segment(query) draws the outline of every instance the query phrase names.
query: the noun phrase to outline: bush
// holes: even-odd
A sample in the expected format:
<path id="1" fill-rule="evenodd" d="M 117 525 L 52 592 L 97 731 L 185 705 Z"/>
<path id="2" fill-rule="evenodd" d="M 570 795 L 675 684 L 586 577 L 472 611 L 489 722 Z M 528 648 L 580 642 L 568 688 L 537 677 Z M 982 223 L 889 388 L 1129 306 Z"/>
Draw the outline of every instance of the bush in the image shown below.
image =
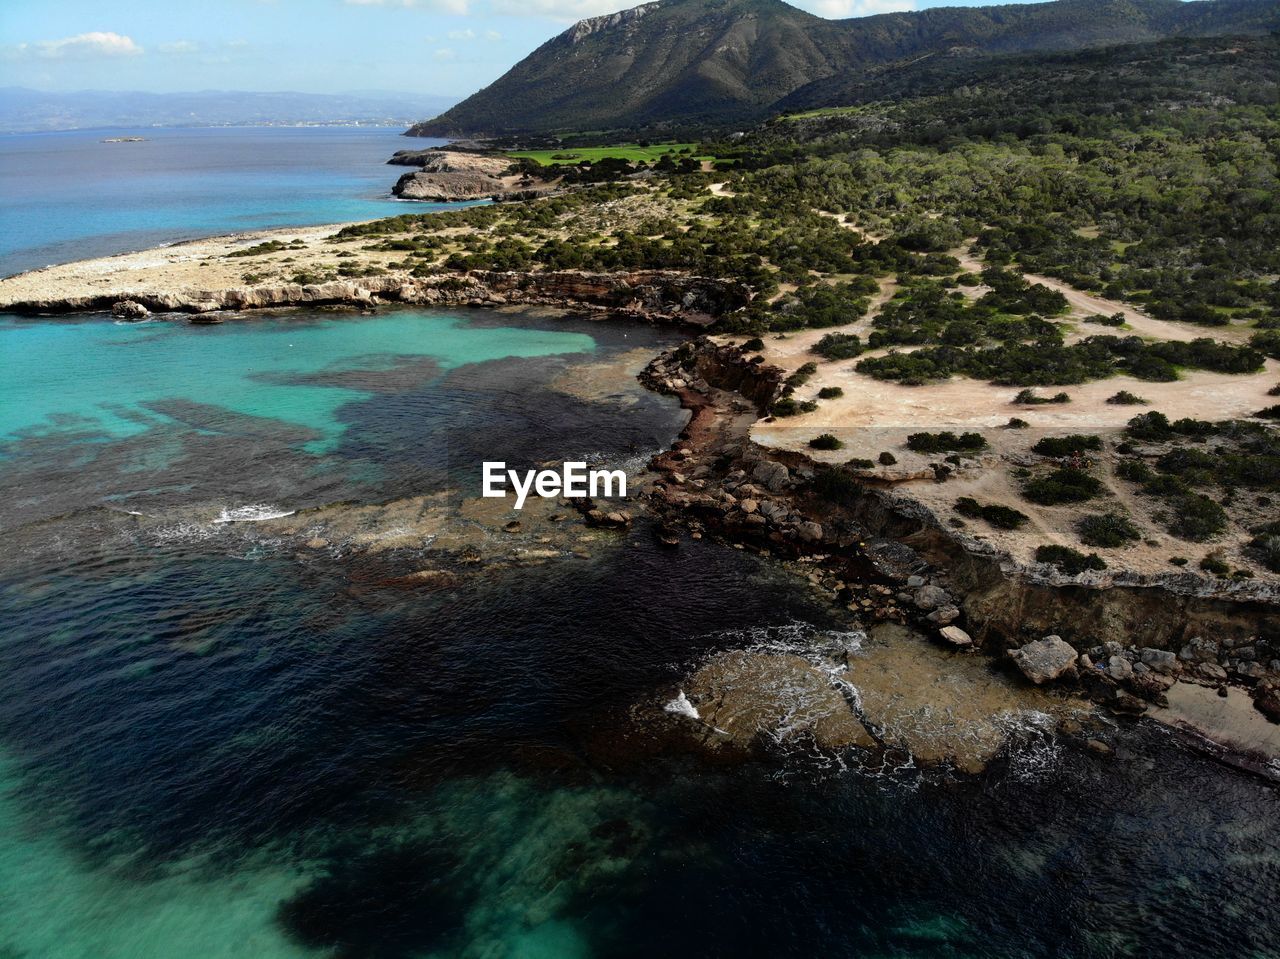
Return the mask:
<path id="1" fill-rule="evenodd" d="M 852 458 L 846 462 L 846 466 L 852 469 L 859 470 L 869 470 L 874 468 L 875 464 L 872 460 L 864 458 Z"/>
<path id="2" fill-rule="evenodd" d="M 1030 480 L 1023 488 L 1023 496 L 1032 502 L 1042 505 L 1083 502 L 1096 497 L 1102 489 L 1102 484 L 1097 478 L 1081 470 L 1069 467 L 1062 467 L 1047 475 Z"/>
<path id="3" fill-rule="evenodd" d="M 1044 437 L 1032 446 L 1032 451 L 1042 456 L 1059 457 L 1078 455 L 1086 451 L 1099 451 L 1102 447 L 1101 439 L 1096 435 L 1073 434 L 1062 437 Z"/>
<path id="4" fill-rule="evenodd" d="M 1122 390 L 1109 397 L 1106 401 L 1108 404 L 1117 405 L 1147 405 L 1149 401 L 1126 390 Z"/>
<path id="5" fill-rule="evenodd" d="M 1114 327 L 1119 327 L 1125 324 L 1124 313 L 1116 313 L 1111 315 L 1094 314 L 1085 318 L 1084 322 L 1092 324 Z"/>
<path id="6" fill-rule="evenodd" d="M 811 439 L 808 444 L 811 448 L 819 450 L 836 450 L 841 449 L 844 443 L 831 433 L 823 433 Z"/>
<path id="7" fill-rule="evenodd" d="M 1028 428 L 1030 424 L 1026 421 L 1017 417 L 1012 417 L 1005 425 L 1005 429 L 1024 429 Z"/>
<path id="8" fill-rule="evenodd" d="M 1017 405 L 1032 405 L 1061 404 L 1070 402 L 1070 396 L 1064 392 L 1060 392 L 1050 397 L 1043 397 L 1037 394 L 1035 390 L 1030 388 L 1021 390 L 1015 397 L 1013 403 Z"/>
<path id="9" fill-rule="evenodd" d="M 1221 558 L 1214 554 L 1208 554 L 1199 561 L 1199 568 L 1216 576 L 1224 576 L 1228 575 L 1230 568 Z"/>
<path id="10" fill-rule="evenodd" d="M 1127 434 L 1135 439 L 1153 441 L 1161 441 L 1169 438 L 1173 432 L 1168 419 L 1164 414 L 1155 411 L 1134 416 L 1128 423 L 1126 429 Z"/>
<path id="11" fill-rule="evenodd" d="M 1258 418 L 1276 420 L 1280 420 L 1280 403 L 1260 410 L 1254 413 L 1253 416 Z"/>
<path id="12" fill-rule="evenodd" d="M 771 409 L 772 416 L 781 417 L 787 417 L 805 413 L 812 412 L 818 408 L 815 401 L 807 401 L 799 402 L 788 396 L 784 396 L 775 401 Z"/>
<path id="13" fill-rule="evenodd" d="M 844 395 L 843 389 L 837 386 L 822 387 L 817 394 L 818 398 L 824 400 L 838 398 Z"/>
<path id="14" fill-rule="evenodd" d="M 1069 547 L 1054 544 L 1038 546 L 1035 555 L 1036 561 L 1057 567 L 1069 575 L 1077 575 L 1087 570 L 1102 570 L 1107 568 L 1107 564 L 1095 552 L 1087 555 Z"/>
<path id="15" fill-rule="evenodd" d="M 991 525 L 1000 529 L 1015 530 L 1026 524 L 1030 520 L 1027 515 L 1013 508 L 996 504 L 981 505 L 972 497 L 962 497 L 955 503 L 955 511 L 964 516 L 982 519 Z"/>
<path id="16" fill-rule="evenodd" d="M 1111 512 L 1104 514 L 1093 514 L 1083 517 L 1077 524 L 1077 531 L 1083 543 L 1090 546 L 1106 548 L 1116 548 L 1141 538 L 1140 530 L 1126 517 L 1120 513 Z"/>
<path id="17" fill-rule="evenodd" d="M 1263 564 L 1267 569 L 1273 572 L 1280 572 L 1280 520 L 1266 525 L 1253 531 L 1254 536 L 1249 543 L 1249 548 L 1257 553 Z"/>
<path id="18" fill-rule="evenodd" d="M 1227 515 L 1221 505 L 1203 494 L 1186 493 L 1174 497 L 1170 503 L 1170 513 L 1165 524 L 1172 534 L 1180 538 L 1192 541 L 1204 541 L 1220 533 L 1227 526 Z"/>
<path id="19" fill-rule="evenodd" d="M 958 436 L 950 430 L 936 433 L 924 432 L 910 434 L 907 438 L 906 446 L 915 452 L 928 453 L 957 451 L 962 452 L 970 452 L 979 451 L 986 448 L 988 444 L 981 434 L 974 432 L 966 432 Z"/>
<path id="20" fill-rule="evenodd" d="M 1116 473 L 1120 478 L 1137 483 L 1146 483 L 1152 480 L 1155 475 L 1147 463 L 1139 459 L 1127 459 L 1119 462 L 1116 467 Z"/>
<path id="21" fill-rule="evenodd" d="M 758 352 L 764 348 L 764 341 L 759 337 L 754 337 L 742 343 L 740 349 L 744 352 Z"/>
<path id="22" fill-rule="evenodd" d="M 784 384 L 789 387 L 795 388 L 804 385 L 818 370 L 817 364 L 812 362 L 807 362 L 784 379 Z"/>
<path id="23" fill-rule="evenodd" d="M 828 333 L 821 338 L 810 350 L 829 360 L 839 360 L 855 358 L 865 351 L 865 347 L 857 334 L 833 333 Z"/>
<path id="24" fill-rule="evenodd" d="M 894 465 L 898 462 L 896 456 L 888 451 L 883 451 L 878 455 L 878 460 L 881 465 L 888 466 Z"/>

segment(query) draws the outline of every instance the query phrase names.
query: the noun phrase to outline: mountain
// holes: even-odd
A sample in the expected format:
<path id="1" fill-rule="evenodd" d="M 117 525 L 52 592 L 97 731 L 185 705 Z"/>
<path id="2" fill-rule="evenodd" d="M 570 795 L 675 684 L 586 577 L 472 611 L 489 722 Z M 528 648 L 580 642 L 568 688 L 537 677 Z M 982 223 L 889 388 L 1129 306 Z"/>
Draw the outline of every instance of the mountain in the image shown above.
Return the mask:
<path id="1" fill-rule="evenodd" d="M 759 119 L 795 90 L 826 80 L 851 81 L 877 66 L 960 50 L 970 54 L 1068 50 L 1173 37 L 1263 33 L 1280 28 L 1280 5 L 1273 0 L 1072 0 L 1007 6 L 940 8 L 843 20 L 825 20 L 777 0 L 658 0 L 616 13 L 584 20 L 542 45 L 495 82 L 434 119 L 411 127 L 414 136 L 500 135 L 649 127 L 667 123 L 733 124 Z"/>
<path id="2" fill-rule="evenodd" d="M 80 129 L 191 126 L 322 125 L 402 125 L 427 111 L 445 109 L 458 98 L 379 91 L 332 95 L 279 92 L 206 91 L 181 93 L 158 93 L 107 91 L 50 92 L 19 87 L 0 88 L 0 132 L 7 133 Z"/>

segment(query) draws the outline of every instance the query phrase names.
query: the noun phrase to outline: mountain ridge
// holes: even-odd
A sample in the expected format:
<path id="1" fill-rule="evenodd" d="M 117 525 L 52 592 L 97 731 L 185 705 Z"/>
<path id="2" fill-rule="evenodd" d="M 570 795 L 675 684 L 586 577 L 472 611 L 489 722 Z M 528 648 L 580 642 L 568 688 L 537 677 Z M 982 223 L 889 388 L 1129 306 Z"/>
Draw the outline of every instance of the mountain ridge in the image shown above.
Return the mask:
<path id="1" fill-rule="evenodd" d="M 834 78 L 852 79 L 869 69 L 918 56 L 943 53 L 959 48 L 978 54 L 1062 51 L 1183 36 L 1259 33 L 1280 29 L 1280 5 L 1271 0 L 1076 0 L 986 7 L 946 7 L 841 20 L 826 20 L 777 0 L 652 0 L 637 7 L 582 20 L 538 47 L 499 79 L 442 114 L 407 130 L 410 136 L 484 136 L 660 126 L 669 123 L 733 124 L 759 121 L 795 90 Z"/>

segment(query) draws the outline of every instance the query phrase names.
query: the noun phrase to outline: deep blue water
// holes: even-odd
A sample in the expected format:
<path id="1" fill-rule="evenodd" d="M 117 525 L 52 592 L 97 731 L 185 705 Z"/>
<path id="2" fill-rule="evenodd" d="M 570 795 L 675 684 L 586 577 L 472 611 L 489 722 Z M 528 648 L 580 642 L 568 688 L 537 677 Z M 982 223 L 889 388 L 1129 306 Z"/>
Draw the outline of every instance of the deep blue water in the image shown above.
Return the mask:
<path id="1" fill-rule="evenodd" d="M 396 201 L 389 192 L 404 168 L 385 165 L 395 150 L 444 142 L 426 139 L 407 141 L 393 128 L 197 128 L 191 129 L 98 130 L 0 136 L 0 276 L 53 264 L 135 250 L 179 240 L 263 228 L 361 220 L 439 206 Z M 133 135 L 146 137 L 145 143 L 102 143 L 102 139 Z"/>

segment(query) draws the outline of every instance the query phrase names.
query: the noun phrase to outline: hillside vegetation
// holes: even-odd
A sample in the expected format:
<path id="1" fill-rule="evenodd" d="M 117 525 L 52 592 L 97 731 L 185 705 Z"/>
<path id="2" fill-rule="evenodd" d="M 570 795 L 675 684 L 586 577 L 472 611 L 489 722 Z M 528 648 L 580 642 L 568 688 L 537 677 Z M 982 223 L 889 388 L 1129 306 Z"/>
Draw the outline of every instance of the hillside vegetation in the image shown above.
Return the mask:
<path id="1" fill-rule="evenodd" d="M 838 21 L 821 19 L 777 0 L 660 0 L 617 13 L 583 20 L 537 49 L 495 82 L 434 119 L 412 127 L 411 136 L 499 135 L 615 129 L 749 124 L 785 107 L 838 105 L 849 101 L 851 89 L 878 68 L 924 57 L 1065 50 L 1170 37 L 1260 33 L 1280 28 L 1280 5 L 1262 0 L 1075 0 L 981 8 L 940 8 Z"/>

